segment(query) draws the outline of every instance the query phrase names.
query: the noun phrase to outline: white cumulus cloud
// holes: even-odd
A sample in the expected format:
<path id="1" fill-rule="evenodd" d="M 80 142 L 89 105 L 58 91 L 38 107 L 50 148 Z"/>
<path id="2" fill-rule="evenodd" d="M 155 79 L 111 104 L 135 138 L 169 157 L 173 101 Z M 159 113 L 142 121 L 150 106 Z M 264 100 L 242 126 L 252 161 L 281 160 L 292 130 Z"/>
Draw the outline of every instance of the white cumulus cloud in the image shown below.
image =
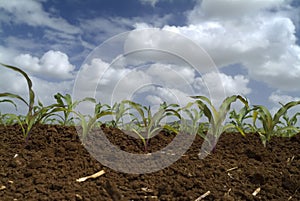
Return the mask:
<path id="1" fill-rule="evenodd" d="M 73 77 L 73 71 L 75 68 L 69 61 L 68 56 L 64 53 L 57 51 L 49 50 L 51 51 L 46 52 L 41 58 L 35 57 L 29 54 L 22 54 L 18 56 L 14 59 L 14 62 L 19 66 L 35 75 L 43 77 L 43 76 L 47 75 L 47 77 L 51 77 L 55 79 L 69 79 Z"/>
<path id="2" fill-rule="evenodd" d="M 269 97 L 269 101 L 274 104 L 276 104 L 280 103 L 285 104 L 292 101 L 300 101 L 300 97 L 294 97 L 289 95 L 285 95 L 281 93 L 275 92 L 273 92 Z"/>
<path id="3" fill-rule="evenodd" d="M 199 2 L 193 10 L 193 11 L 189 13 L 189 19 L 191 23 L 196 23 L 203 20 L 212 19 L 216 19 L 220 20 L 229 19 L 229 20 L 236 19 L 240 19 L 246 16 L 253 16 L 259 12 L 268 9 L 275 8 L 279 8 L 280 6 L 284 6 L 287 1 L 285 0 L 252 0 L 248 1 L 240 0 L 203 0 Z"/>
<path id="4" fill-rule="evenodd" d="M 202 92 L 208 97 L 217 105 L 219 105 L 226 97 L 239 94 L 245 96 L 249 95 L 251 93 L 251 89 L 248 87 L 249 79 L 242 75 L 229 76 L 223 73 L 219 73 L 211 72 L 213 73 L 208 73 L 204 75 L 200 78 L 200 77 L 195 79 L 194 86 L 197 89 Z M 225 93 L 225 98 L 224 96 Z"/>
<path id="5" fill-rule="evenodd" d="M 218 68 L 225 67 L 234 64 L 240 64 L 247 69 L 251 79 L 261 81 L 276 89 L 291 91 L 299 91 L 300 67 L 299 46 L 296 42 L 296 28 L 294 23 L 289 14 L 289 11 L 294 12 L 289 5 L 290 1 L 284 0 L 277 1 L 273 0 L 251 1 L 245 1 L 239 0 L 233 1 L 227 0 L 223 1 L 219 0 L 203 0 L 198 3 L 193 10 L 189 12 L 188 25 L 184 26 L 172 26 L 166 25 L 163 29 L 175 32 L 183 35 L 191 39 L 203 48 L 211 57 Z M 285 11 L 281 13 L 281 8 Z M 184 50 L 189 52 L 189 49 Z"/>

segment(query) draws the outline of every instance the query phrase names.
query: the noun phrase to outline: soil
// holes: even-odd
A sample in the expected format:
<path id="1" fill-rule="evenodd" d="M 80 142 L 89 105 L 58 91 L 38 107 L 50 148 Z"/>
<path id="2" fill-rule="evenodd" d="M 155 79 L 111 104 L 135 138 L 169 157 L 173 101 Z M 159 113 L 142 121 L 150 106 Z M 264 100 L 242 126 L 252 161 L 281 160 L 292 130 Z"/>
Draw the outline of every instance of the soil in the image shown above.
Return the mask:
<path id="1" fill-rule="evenodd" d="M 0 200 L 93 200 L 102 201 L 111 200 L 115 201 L 122 200 L 178 200 L 182 201 L 189 200 L 222 200 L 226 201 L 241 200 L 255 201 L 260 200 L 296 200 L 300 200 L 300 135 L 290 138 L 272 138 L 271 142 L 264 148 L 257 134 L 248 134 L 246 138 L 237 133 L 224 133 L 219 140 L 215 151 L 204 159 L 200 160 L 198 155 L 203 139 L 197 136 L 188 151 L 177 161 L 168 167 L 153 173 L 143 174 L 131 174 L 115 171 L 103 165 L 92 157 L 82 144 L 74 127 L 50 125 L 40 125 L 34 128 L 27 145 L 24 141 L 20 127 L 16 126 L 0 126 Z M 146 153 L 141 141 L 125 134 L 118 129 L 110 128 L 104 126 L 103 130 L 109 140 L 123 150 L 134 153 Z M 162 132 L 151 140 L 146 152 L 158 151 L 172 141 L 174 134 Z M 99 177 L 81 182 L 77 182 L 76 179 L 96 173 L 101 170 L 105 170 L 105 174 Z M 257 195 L 252 194 L 257 189 Z"/>

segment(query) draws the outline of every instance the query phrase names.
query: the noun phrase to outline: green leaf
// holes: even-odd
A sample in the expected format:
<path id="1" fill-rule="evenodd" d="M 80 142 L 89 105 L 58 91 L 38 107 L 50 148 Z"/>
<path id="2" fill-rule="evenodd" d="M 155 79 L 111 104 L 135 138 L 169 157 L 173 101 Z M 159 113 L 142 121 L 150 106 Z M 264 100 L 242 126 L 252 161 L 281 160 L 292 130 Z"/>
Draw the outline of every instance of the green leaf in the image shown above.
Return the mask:
<path id="1" fill-rule="evenodd" d="M 26 73 L 22 70 L 21 69 L 10 65 L 5 65 L 7 64 L 0 63 L 1 65 L 5 67 L 13 70 L 23 75 L 23 76 L 26 80 L 28 86 L 29 94 L 29 103 L 26 105 L 30 105 L 29 106 L 28 114 L 30 114 L 34 105 L 35 94 L 33 90 L 32 89 L 32 82 Z M 23 101 L 24 103 L 24 99 L 17 98 Z M 26 101 L 25 102 L 26 104 Z"/>
<path id="2" fill-rule="evenodd" d="M 293 101 L 291 102 L 290 102 L 281 107 L 277 112 L 274 117 L 273 120 L 275 124 L 279 122 L 280 117 L 286 113 L 286 111 L 292 107 L 293 107 L 300 104 L 300 101 Z"/>
<path id="3" fill-rule="evenodd" d="M 167 124 L 166 124 L 162 127 L 165 129 L 175 133 L 178 134 L 179 132 L 177 129 Z"/>
<path id="4" fill-rule="evenodd" d="M 26 101 L 20 96 L 15 94 L 9 93 L 0 93 L 0 97 L 5 97 L 19 99 L 20 100 L 28 106 L 30 105 L 26 102 L 28 101 Z"/>
<path id="5" fill-rule="evenodd" d="M 13 104 L 11 105 L 15 105 L 14 106 L 17 111 L 17 106 L 14 102 L 14 101 L 7 99 L 2 99 L 4 100 L 0 100 L 0 104 L 2 102 L 7 102 Z M 1 93 L 0 95 L 1 97 Z"/>

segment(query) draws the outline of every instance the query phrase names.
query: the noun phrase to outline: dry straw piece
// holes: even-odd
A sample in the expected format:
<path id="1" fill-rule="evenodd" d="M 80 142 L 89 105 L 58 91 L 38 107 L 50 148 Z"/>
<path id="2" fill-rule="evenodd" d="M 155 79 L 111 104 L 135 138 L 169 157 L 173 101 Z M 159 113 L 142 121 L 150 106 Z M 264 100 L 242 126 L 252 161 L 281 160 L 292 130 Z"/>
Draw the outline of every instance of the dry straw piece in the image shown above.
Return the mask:
<path id="1" fill-rule="evenodd" d="M 96 178 L 103 175 L 105 172 L 106 171 L 102 170 L 92 175 L 84 177 L 77 179 L 75 180 L 78 182 L 83 182 L 87 180 L 88 179 L 92 178 Z"/>
<path id="2" fill-rule="evenodd" d="M 210 195 L 210 193 L 212 192 L 208 191 L 202 195 L 195 200 L 195 201 L 199 201 L 203 199 L 209 195 Z"/>
<path id="3" fill-rule="evenodd" d="M 261 188 L 259 187 L 251 194 L 254 196 L 255 196 L 260 192 Z"/>

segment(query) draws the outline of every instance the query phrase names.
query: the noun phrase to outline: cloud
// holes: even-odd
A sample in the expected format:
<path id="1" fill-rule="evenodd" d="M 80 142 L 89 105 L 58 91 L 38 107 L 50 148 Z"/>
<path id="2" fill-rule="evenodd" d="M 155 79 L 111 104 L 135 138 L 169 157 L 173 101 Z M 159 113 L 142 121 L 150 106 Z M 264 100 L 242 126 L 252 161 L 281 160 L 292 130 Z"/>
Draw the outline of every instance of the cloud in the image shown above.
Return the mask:
<path id="1" fill-rule="evenodd" d="M 32 38 L 27 38 L 12 36 L 8 36 L 3 42 L 7 48 L 8 49 L 12 49 L 12 48 L 19 51 L 24 51 L 22 50 L 26 49 L 26 51 L 33 51 L 35 52 L 42 49 L 43 47 L 43 45 L 39 43 L 37 43 L 37 41 Z"/>
<path id="2" fill-rule="evenodd" d="M 17 49 L 12 48 L 8 48 L 0 45 L 0 62 L 3 63 L 8 64 L 12 64 L 12 62 L 15 57 L 15 56 L 19 54 L 19 51 L 15 50 Z"/>
<path id="3" fill-rule="evenodd" d="M 30 26 L 38 27 L 46 27 L 62 32 L 70 34 L 74 34 L 79 33 L 80 30 L 76 27 L 70 24 L 63 18 L 54 16 L 44 10 L 41 1 L 29 0 L 25 1 L 1 1 L 0 6 L 0 10 L 4 10 L 7 14 L 11 16 L 9 23 L 15 24 L 26 24 Z M 8 23 L 7 21 L 4 23 Z"/>
<path id="4" fill-rule="evenodd" d="M 269 101 L 274 104 L 276 104 L 280 103 L 285 104 L 292 101 L 299 101 L 300 99 L 300 97 L 294 97 L 289 95 L 285 95 L 277 92 L 273 92 L 269 97 Z"/>
<path id="5" fill-rule="evenodd" d="M 187 45 L 187 40 L 182 37 L 175 37 L 176 33 L 187 37 L 204 49 L 219 68 L 234 64 L 240 64 L 246 67 L 252 79 L 265 82 L 272 87 L 292 91 L 300 90 L 299 86 L 296 82 L 300 78 L 299 57 L 299 47 L 296 43 L 295 27 L 292 21 L 288 18 L 280 16 L 274 16 L 260 15 L 250 21 L 243 24 L 226 23 L 221 21 L 207 21 L 202 23 L 179 27 L 173 26 L 166 26 L 161 29 L 145 31 L 140 33 L 138 32 L 133 32 L 129 35 L 127 44 L 124 45 L 128 52 L 135 49 L 140 50 L 150 48 L 160 50 L 167 50 L 179 56 L 185 55 L 192 60 L 197 60 L 198 65 L 203 67 L 208 64 L 203 63 L 204 59 L 199 60 L 199 51 L 195 51 L 191 46 Z M 137 56 L 141 58 L 145 57 L 150 58 L 170 60 L 174 59 L 165 55 L 161 59 L 162 52 L 157 55 L 144 52 L 139 53 Z M 170 31 L 171 34 L 164 33 L 160 30 Z M 147 28 L 146 23 L 140 29 Z M 205 69 L 201 68 L 200 72 Z"/>
<path id="6" fill-rule="evenodd" d="M 70 54 L 76 54 L 77 52 L 82 46 L 79 35 L 81 34 L 81 29 L 71 24 L 57 14 L 50 13 L 54 10 L 50 8 L 47 12 L 43 7 L 43 1 L 26 0 L 28 1 L 0 1 L 0 25 L 9 25 L 6 27 L 12 27 L 19 34 L 4 32 L 5 40 L 2 40 L 2 45 L 9 49 L 14 49 L 21 53 L 30 53 L 41 54 L 49 50 L 56 50 Z M 33 33 L 31 29 L 34 29 Z M 80 51 L 77 55 L 81 53 Z"/>
<path id="7" fill-rule="evenodd" d="M 258 66 L 253 65 L 253 67 L 249 68 L 249 72 L 252 77 L 259 80 L 263 80 L 268 83 L 273 87 L 287 91 L 299 91 L 300 65 L 300 47 L 295 45 L 291 45 L 291 46 L 287 48 L 286 52 L 283 53 L 277 57 Z"/>
<path id="8" fill-rule="evenodd" d="M 152 81 L 151 77 L 141 70 L 134 69 L 130 69 L 123 67 L 112 65 L 112 66 L 98 58 L 95 58 L 89 63 L 84 64 L 80 70 L 78 75 L 76 79 L 74 90 L 74 95 L 77 99 L 81 99 L 88 96 L 91 97 L 95 97 L 100 100 L 104 103 L 119 102 L 124 99 L 128 99 L 145 86 L 151 85 Z"/>
<path id="9" fill-rule="evenodd" d="M 45 105 L 49 105 L 55 102 L 54 96 L 56 93 L 67 94 L 67 93 L 70 94 L 72 93 L 73 84 L 73 80 L 69 80 L 57 82 L 54 82 L 41 79 L 36 77 L 32 77 L 33 84 L 33 88 L 36 93 L 36 96 L 38 100 L 43 101 L 41 102 Z"/>
<path id="10" fill-rule="evenodd" d="M 156 62 L 157 63 L 146 65 L 143 63 L 132 68 L 131 66 L 128 67 L 125 59 L 120 60 L 120 65 L 117 64 L 111 65 L 99 59 L 92 59 L 90 64 L 84 64 L 76 81 L 75 93 L 76 99 L 81 99 L 88 96 L 96 97 L 104 103 L 111 103 L 118 102 L 124 99 L 129 99 L 134 98 L 146 104 L 145 100 L 152 104 L 158 105 L 158 101 L 165 101 L 170 103 L 175 102 L 183 106 L 192 100 L 189 96 L 196 95 L 205 95 L 213 99 L 212 102 L 219 103 L 224 99 L 224 94 L 229 95 L 239 94 L 244 95 L 250 94 L 252 90 L 248 87 L 249 81 L 244 75 L 229 76 L 222 73 L 212 72 L 201 75 L 196 74 L 194 69 L 190 67 Z"/>
<path id="11" fill-rule="evenodd" d="M 274 9 L 286 5 L 287 0 L 253 0 L 249 1 L 239 0 L 203 0 L 199 2 L 192 11 L 188 14 L 188 18 L 190 23 L 194 24 L 200 21 L 213 20 L 233 20 L 231 19 L 238 20 L 245 17 L 253 16 L 259 12 L 270 9 Z"/>
<path id="12" fill-rule="evenodd" d="M 59 51 L 55 51 L 51 50 L 47 52 L 40 58 L 32 56 L 29 54 L 22 54 L 17 56 L 14 60 L 15 64 L 19 66 L 25 70 L 37 76 L 43 77 L 47 76 L 48 80 L 49 78 L 61 80 L 73 78 L 73 72 L 75 68 L 72 64 L 69 63 L 69 60 L 67 55 Z"/>
<path id="13" fill-rule="evenodd" d="M 44 33 L 43 36 L 38 36 L 34 35 L 34 36 L 29 33 L 24 32 L 24 35 L 19 35 L 11 34 L 10 36 L 4 37 L 6 39 L 1 41 L 2 43 L 0 49 L 1 50 L 0 55 L 0 62 L 8 63 L 13 64 L 14 58 L 22 54 L 30 54 L 36 56 L 41 56 L 46 52 L 51 50 L 55 51 L 59 51 L 65 54 L 71 55 L 70 59 L 73 63 L 77 64 L 82 62 L 88 53 L 86 49 L 85 50 L 82 44 L 85 42 L 79 39 L 81 38 L 73 35 L 56 31 L 57 30 L 44 29 Z"/>
<path id="14" fill-rule="evenodd" d="M 80 27 L 82 31 L 82 38 L 86 41 L 93 41 L 94 44 L 89 44 L 88 46 L 96 47 L 106 40 L 119 34 L 130 31 L 144 24 L 147 26 L 151 26 L 160 27 L 167 23 L 172 17 L 171 13 L 162 16 L 158 15 L 148 15 L 141 17 L 133 17 L 129 18 L 119 17 L 99 17 L 87 19 L 80 19 Z"/>
<path id="15" fill-rule="evenodd" d="M 75 43 L 80 41 L 79 40 L 77 36 L 66 33 L 55 31 L 49 29 L 48 31 L 47 28 L 44 32 L 43 38 L 49 40 L 49 41 L 53 41 L 60 44 L 61 45 L 68 46 L 72 46 L 79 45 Z"/>
<path id="16" fill-rule="evenodd" d="M 118 17 L 98 17 L 86 19 L 78 19 L 80 23 L 79 28 L 74 26 L 50 10 L 46 12 L 41 1 L 28 0 L 23 2 L 10 1 L 0 2 L 0 23 L 21 24 L 44 28 L 43 44 L 38 43 L 37 39 L 33 40 L 14 36 L 6 37 L 0 49 L 0 61 L 5 63 L 16 64 L 26 70 L 33 78 L 36 89 L 40 94 L 50 100 L 55 90 L 70 91 L 71 83 L 70 79 L 74 78 L 75 68 L 71 63 L 67 54 L 79 60 L 90 50 L 96 47 L 108 38 L 135 28 L 128 36 L 123 47 L 125 52 L 131 54 L 123 61 L 119 61 L 113 66 L 100 59 L 96 59 L 79 70 L 84 75 L 78 78 L 76 84 L 81 91 L 81 98 L 92 95 L 94 91 L 104 102 L 110 102 L 110 95 L 114 92 L 114 100 L 128 99 L 128 94 L 146 95 L 142 99 L 154 104 L 164 100 L 171 103 L 175 101 L 177 96 L 182 102 L 191 100 L 187 96 L 202 94 L 206 95 L 213 94 L 214 101 L 220 101 L 224 92 L 228 95 L 239 94 L 248 95 L 252 93 L 249 87 L 250 78 L 267 83 L 271 87 L 285 91 L 300 91 L 299 85 L 300 71 L 300 49 L 296 42 L 297 18 L 295 9 L 291 8 L 289 0 L 256 0 L 252 1 L 234 0 L 201 0 L 192 10 L 187 13 L 187 24 L 183 26 L 176 26 L 166 25 L 173 16 L 167 15 L 162 17 L 158 15 L 128 18 Z M 2 90 L 10 90 L 24 93 L 24 81 L 13 73 L 2 73 L 0 77 L 3 81 Z M 225 68 L 232 64 L 239 64 L 247 69 L 248 75 L 237 74 L 232 76 L 221 73 L 214 67 Z M 141 0 L 142 3 L 155 7 L 160 0 Z M 146 64 L 144 68 L 132 69 L 120 66 Z M 196 70 L 190 67 L 184 60 L 191 60 L 197 63 Z M 286 99 L 290 98 L 272 94 L 269 100 Z M 111 50 L 105 49 L 109 55 Z M 207 73 L 207 69 L 215 71 Z M 152 28 L 145 32 L 141 30 Z M 47 51 L 41 46 L 47 46 Z M 80 52 L 74 56 L 76 50 Z M 202 49 L 200 55 L 198 49 Z M 86 50 L 81 52 L 82 48 Z"/>
<path id="17" fill-rule="evenodd" d="M 231 23 L 227 24 L 220 21 L 215 22 L 211 21 L 204 22 L 199 24 L 180 27 L 172 26 L 165 26 L 164 29 L 176 32 L 190 38 L 197 43 L 208 52 L 218 67 L 223 67 L 233 63 L 242 63 L 251 64 L 255 63 L 260 64 L 276 58 L 285 52 L 290 45 L 295 44 L 296 39 L 295 35 L 295 27 L 290 19 L 282 17 L 275 17 L 271 18 L 266 16 L 258 16 L 257 18 L 243 24 L 236 25 Z"/>
<path id="18" fill-rule="evenodd" d="M 146 73 L 154 78 L 156 83 L 164 86 L 173 87 L 179 87 L 187 85 L 189 85 L 194 82 L 195 74 L 195 70 L 192 68 L 187 66 L 183 66 L 172 64 L 165 64 L 157 63 L 152 65 L 147 69 Z"/>
<path id="19" fill-rule="evenodd" d="M 290 13 L 294 11 L 289 4 L 291 2 L 282 0 L 278 1 L 273 0 L 269 1 L 226 1 L 211 1 L 204 0 L 199 2 L 197 6 L 188 14 L 188 25 L 184 26 L 172 26 L 166 25 L 162 29 L 178 33 L 191 39 L 205 50 L 213 60 L 218 68 L 225 67 L 234 64 L 239 64 L 243 66 L 247 69 L 251 79 L 261 81 L 266 83 L 271 87 L 278 89 L 289 91 L 300 91 L 298 81 L 300 77 L 300 68 L 299 45 L 296 44 L 296 29 L 295 25 L 290 17 Z M 188 47 L 181 51 L 191 51 Z M 193 51 L 189 54 L 193 56 Z"/>
<path id="20" fill-rule="evenodd" d="M 154 6 L 160 1 L 158 0 L 139 0 L 141 3 L 147 5 L 148 4 L 152 6 L 152 7 L 156 7 Z"/>
<path id="21" fill-rule="evenodd" d="M 166 29 L 153 28 L 149 29 L 138 29 L 129 33 L 124 45 L 124 52 L 127 54 L 134 53 L 135 58 L 141 60 L 153 61 L 163 63 L 168 63 L 172 62 L 179 66 L 179 64 L 186 65 L 191 65 L 200 72 L 205 72 L 217 70 L 215 66 L 207 52 L 193 41 L 186 37 L 172 30 Z"/>
<path id="22" fill-rule="evenodd" d="M 153 6 L 151 7 L 155 7 L 157 3 L 164 1 L 174 2 L 173 1 L 175 0 L 139 0 L 141 4 Z"/>
<path id="23" fill-rule="evenodd" d="M 133 97 L 136 97 L 143 101 L 148 101 L 153 104 L 159 100 L 175 101 L 177 96 L 181 100 L 190 101 L 189 95 L 206 95 L 211 97 L 214 101 L 218 103 L 224 99 L 226 95 L 240 94 L 247 95 L 252 91 L 248 88 L 249 79 L 242 75 L 230 76 L 220 73 L 214 68 L 213 63 L 204 51 L 192 41 L 182 35 L 162 29 L 156 28 L 152 29 L 138 29 L 112 41 L 112 44 L 124 42 L 123 51 L 118 49 L 119 55 L 112 61 L 105 61 L 99 58 L 89 59 L 90 63 L 86 63 L 80 71 L 83 75 L 78 76 L 76 84 L 78 93 L 81 99 L 87 96 L 93 96 L 98 93 L 98 98 L 104 102 L 109 103 Z M 101 47 L 96 53 L 105 54 L 111 52 L 115 54 L 109 45 L 105 50 L 105 53 L 101 52 Z M 99 57 L 99 54 L 93 53 L 90 54 Z M 88 95 L 87 90 L 90 92 Z"/>
<path id="24" fill-rule="evenodd" d="M 196 94 L 191 94 L 186 91 L 183 91 L 175 88 L 157 87 L 153 87 L 151 91 L 152 94 L 146 96 L 146 100 L 154 105 L 158 105 L 164 102 L 164 101 L 168 103 L 174 103 L 179 105 L 182 107 L 186 105 L 188 103 L 193 101 L 193 99 L 189 97 Z"/>
<path id="25" fill-rule="evenodd" d="M 249 95 L 251 93 L 251 89 L 248 87 L 249 81 L 245 76 L 241 75 L 229 76 L 223 73 L 219 73 L 213 72 L 212 73 L 208 73 L 204 75 L 201 77 L 196 78 L 194 82 L 194 87 L 205 94 L 206 96 L 211 98 L 212 102 L 213 102 L 217 105 L 220 104 L 224 97 L 223 96 L 223 95 L 225 91 L 226 97 L 239 94 L 245 96 Z"/>
<path id="26" fill-rule="evenodd" d="M 81 19 L 80 22 L 80 26 L 83 33 L 84 33 L 82 37 L 83 37 L 90 41 L 92 40 L 95 44 L 91 44 L 95 47 L 99 45 L 105 40 L 109 39 L 109 38 L 121 33 L 128 31 L 133 28 L 133 24 L 135 23 L 128 19 L 119 17 L 111 18 L 95 17 L 97 18 L 85 19 Z"/>

